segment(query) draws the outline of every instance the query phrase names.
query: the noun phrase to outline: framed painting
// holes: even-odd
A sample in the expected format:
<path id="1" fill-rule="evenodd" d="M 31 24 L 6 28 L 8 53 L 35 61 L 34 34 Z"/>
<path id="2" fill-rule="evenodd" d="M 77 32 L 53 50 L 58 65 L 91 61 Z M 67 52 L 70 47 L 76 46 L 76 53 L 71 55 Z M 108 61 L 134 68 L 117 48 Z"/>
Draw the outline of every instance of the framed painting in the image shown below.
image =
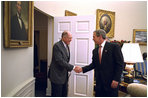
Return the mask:
<path id="1" fill-rule="evenodd" d="M 107 37 L 112 38 L 114 37 L 114 33 L 115 21 L 115 12 L 108 11 L 99 9 L 97 9 L 96 22 L 96 29 L 99 30 L 97 29 L 102 29 L 106 31 L 106 33 Z"/>
<path id="2" fill-rule="evenodd" d="M 77 14 L 67 10 L 65 10 L 65 16 L 77 16 Z"/>
<path id="3" fill-rule="evenodd" d="M 147 45 L 147 30 L 145 29 L 134 29 L 133 32 L 133 43 L 139 43 L 139 45 Z"/>
<path id="4" fill-rule="evenodd" d="M 32 41 L 33 25 L 33 18 L 34 12 L 33 14 L 34 9 L 33 6 L 33 2 L 29 1 L 4 1 L 4 32 L 4 47 L 7 48 L 24 47 L 31 47 L 32 45 Z"/>

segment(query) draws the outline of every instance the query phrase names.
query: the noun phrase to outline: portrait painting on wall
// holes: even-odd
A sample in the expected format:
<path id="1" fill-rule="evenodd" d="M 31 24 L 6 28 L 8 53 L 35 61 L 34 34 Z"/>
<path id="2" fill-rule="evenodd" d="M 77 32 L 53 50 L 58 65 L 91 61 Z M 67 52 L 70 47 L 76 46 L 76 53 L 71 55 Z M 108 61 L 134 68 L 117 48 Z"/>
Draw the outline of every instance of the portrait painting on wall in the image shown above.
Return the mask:
<path id="1" fill-rule="evenodd" d="M 11 39 L 14 40 L 27 40 L 28 38 L 28 32 L 27 34 L 28 30 L 28 10 L 29 12 L 28 8 L 29 10 L 28 3 L 30 2 L 25 2 L 21 1 L 23 2 L 19 1 L 15 1 L 17 2 L 11 2 L 11 8 L 9 9 L 13 9 L 11 11 L 11 32 L 10 30 L 11 34 Z"/>
<path id="2" fill-rule="evenodd" d="M 106 33 L 107 37 L 111 38 L 114 37 L 114 32 L 115 18 L 115 12 L 108 11 L 99 9 L 97 9 L 97 14 L 96 25 L 96 29 L 101 29 L 105 30 L 107 34 Z"/>
<path id="3" fill-rule="evenodd" d="M 32 27 L 33 23 L 33 2 L 27 1 L 5 1 L 4 4 L 4 32 L 5 44 L 4 44 L 6 48 L 13 47 L 28 47 L 32 46 L 32 35 L 33 25 Z"/>

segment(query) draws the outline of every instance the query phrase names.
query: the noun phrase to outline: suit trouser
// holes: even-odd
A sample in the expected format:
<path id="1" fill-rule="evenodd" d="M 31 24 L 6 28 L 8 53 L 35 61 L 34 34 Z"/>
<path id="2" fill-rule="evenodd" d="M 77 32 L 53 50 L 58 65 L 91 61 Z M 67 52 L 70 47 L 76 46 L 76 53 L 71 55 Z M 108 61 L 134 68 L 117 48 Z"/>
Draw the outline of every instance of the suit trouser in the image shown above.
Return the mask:
<path id="1" fill-rule="evenodd" d="M 104 85 L 104 82 L 103 84 L 100 80 L 99 83 L 96 84 L 96 92 L 95 96 L 98 97 L 118 97 L 118 87 L 114 89 L 115 88 L 107 87 L 108 86 Z"/>
<path id="2" fill-rule="evenodd" d="M 68 82 L 67 82 L 64 84 L 56 84 L 52 82 L 51 81 L 52 89 L 52 97 L 67 97 L 68 89 Z"/>

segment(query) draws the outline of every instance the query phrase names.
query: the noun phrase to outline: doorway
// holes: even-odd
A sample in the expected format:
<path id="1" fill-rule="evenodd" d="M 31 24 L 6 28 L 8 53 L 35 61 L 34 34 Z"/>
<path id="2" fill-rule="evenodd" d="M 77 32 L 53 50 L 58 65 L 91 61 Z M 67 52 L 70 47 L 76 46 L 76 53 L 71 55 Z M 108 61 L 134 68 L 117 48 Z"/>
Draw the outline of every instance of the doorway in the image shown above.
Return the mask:
<path id="1" fill-rule="evenodd" d="M 34 10 L 34 77 L 36 78 L 35 81 L 35 96 L 38 97 L 45 97 L 47 92 L 46 93 L 48 86 L 49 88 L 48 83 L 49 85 L 47 76 L 48 70 L 48 66 L 50 62 L 49 62 L 50 60 L 48 59 L 51 59 L 49 55 L 50 52 L 48 48 L 51 48 L 52 46 L 50 42 L 49 44 L 49 41 L 52 42 L 52 35 L 51 37 L 52 32 L 50 31 L 53 31 L 48 29 L 52 29 L 51 25 L 49 25 L 50 21 L 49 20 L 50 17 L 43 12 L 39 10 L 36 7 Z"/>
<path id="2" fill-rule="evenodd" d="M 61 37 L 62 32 L 65 30 L 67 30 L 71 32 L 73 36 L 72 40 L 69 47 L 70 49 L 70 61 L 69 63 L 73 65 L 83 67 L 90 64 L 92 59 L 92 51 L 94 48 L 94 43 L 92 39 L 93 38 L 92 33 L 95 28 L 96 24 L 95 20 L 96 21 L 95 15 L 91 15 L 87 16 L 74 16 L 58 17 L 54 17 L 54 42 L 57 42 Z M 69 78 L 69 87 L 68 96 L 71 97 L 93 97 L 93 88 L 94 74 L 93 70 L 86 73 L 79 73 L 79 74 L 73 71 L 71 71 L 71 74 Z"/>

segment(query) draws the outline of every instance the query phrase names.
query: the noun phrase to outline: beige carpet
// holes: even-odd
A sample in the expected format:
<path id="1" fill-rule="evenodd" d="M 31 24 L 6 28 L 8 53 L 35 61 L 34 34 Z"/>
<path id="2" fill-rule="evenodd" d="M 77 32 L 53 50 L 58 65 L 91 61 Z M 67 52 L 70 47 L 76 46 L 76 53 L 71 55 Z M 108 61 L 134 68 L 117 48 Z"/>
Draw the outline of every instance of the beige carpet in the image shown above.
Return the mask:
<path id="1" fill-rule="evenodd" d="M 118 96 L 120 97 L 124 97 L 128 95 L 129 94 L 119 91 L 118 92 Z"/>

